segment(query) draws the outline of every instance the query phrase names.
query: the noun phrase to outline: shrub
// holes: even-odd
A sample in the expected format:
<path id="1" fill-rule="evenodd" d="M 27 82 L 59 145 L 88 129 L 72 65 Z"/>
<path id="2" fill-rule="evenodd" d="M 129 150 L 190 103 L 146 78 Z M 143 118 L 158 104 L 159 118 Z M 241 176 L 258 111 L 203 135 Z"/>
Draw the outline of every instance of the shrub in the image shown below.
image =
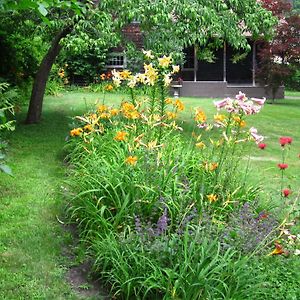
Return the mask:
<path id="1" fill-rule="evenodd" d="M 0 83 L 0 171 L 12 175 L 11 170 L 9 166 L 5 164 L 4 159 L 5 161 L 5 152 L 6 148 L 5 135 L 8 131 L 13 131 L 15 128 L 14 123 L 16 122 L 12 119 L 14 115 L 14 104 L 18 98 L 18 94 L 15 89 L 8 89 L 9 84 L 5 83 Z"/>

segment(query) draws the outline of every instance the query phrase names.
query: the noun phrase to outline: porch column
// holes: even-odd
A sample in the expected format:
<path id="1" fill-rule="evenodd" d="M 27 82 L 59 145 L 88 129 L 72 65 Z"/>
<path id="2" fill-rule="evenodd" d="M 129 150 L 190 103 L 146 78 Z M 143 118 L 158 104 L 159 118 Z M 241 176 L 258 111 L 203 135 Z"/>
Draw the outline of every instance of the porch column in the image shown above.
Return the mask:
<path id="1" fill-rule="evenodd" d="M 255 81 L 256 73 L 256 41 L 254 41 L 252 47 L 252 86 L 255 86 L 256 85 Z"/>
<path id="2" fill-rule="evenodd" d="M 227 82 L 226 66 L 226 44 L 224 41 L 223 54 L 223 81 L 226 82 Z"/>
<path id="3" fill-rule="evenodd" d="M 198 65 L 197 52 L 197 48 L 198 47 L 194 46 L 194 82 L 198 81 L 197 80 L 197 73 Z"/>

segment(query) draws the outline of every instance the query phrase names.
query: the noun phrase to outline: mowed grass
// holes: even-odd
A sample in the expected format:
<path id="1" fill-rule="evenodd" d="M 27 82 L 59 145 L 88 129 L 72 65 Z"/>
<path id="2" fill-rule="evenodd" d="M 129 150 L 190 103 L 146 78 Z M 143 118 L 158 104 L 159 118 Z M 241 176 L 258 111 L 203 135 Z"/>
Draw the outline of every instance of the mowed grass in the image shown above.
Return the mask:
<path id="1" fill-rule="evenodd" d="M 289 136 L 293 138 L 293 142 L 286 156 L 286 162 L 290 165 L 285 171 L 285 187 L 291 187 L 295 194 L 300 190 L 300 160 L 299 156 L 300 152 L 300 100 L 290 99 L 277 100 L 275 104 L 265 104 L 260 113 L 256 115 L 246 117 L 247 128 L 253 127 L 257 128 L 259 133 L 265 137 L 263 142 L 268 145 L 264 150 L 260 150 L 255 143 L 245 148 L 245 162 L 250 160 L 249 180 L 254 184 L 258 184 L 263 186 L 266 192 L 271 193 L 280 193 L 281 179 L 281 174 L 277 166 L 278 163 L 282 162 L 282 148 L 279 143 L 280 136 Z M 213 119 L 213 115 L 217 112 L 213 105 L 213 99 L 200 99 L 184 98 L 183 100 L 187 108 L 182 118 L 189 135 L 193 131 L 194 125 L 192 118 L 192 113 L 195 107 L 202 108 L 208 115 L 208 121 Z"/>
<path id="2" fill-rule="evenodd" d="M 64 202 L 61 190 L 65 176 L 65 167 L 63 163 L 63 147 L 65 143 L 65 139 L 70 129 L 71 117 L 86 112 L 94 107 L 95 102 L 101 103 L 104 95 L 86 92 L 67 92 L 59 97 L 46 97 L 45 102 L 42 123 L 28 126 L 19 123 L 11 138 L 10 143 L 9 163 L 13 170 L 14 178 L 0 173 L 0 299 L 78 299 L 65 279 L 66 267 L 70 263 L 62 253 L 63 247 L 72 241 L 70 235 L 63 230 L 56 217 L 62 215 L 64 207 Z M 258 183 L 263 185 L 269 193 L 275 194 L 280 192 L 280 174 L 276 164 L 281 161 L 281 149 L 277 141 L 280 136 L 290 136 L 294 139 L 287 161 L 290 167 L 285 171 L 288 178 L 287 183 L 296 193 L 300 185 L 300 161 L 298 157 L 300 150 L 300 101 L 294 100 L 280 100 L 273 104 L 267 104 L 259 115 L 249 117 L 248 126 L 255 126 L 266 138 L 267 148 L 262 151 L 253 144 L 247 151 L 250 156 L 251 166 L 249 177 L 250 183 Z M 207 114 L 210 120 L 216 112 L 212 99 L 183 98 L 186 108 L 181 118 L 188 138 L 193 130 L 192 110 L 196 107 L 201 107 Z M 123 100 L 129 99 L 127 95 L 106 94 L 106 103 L 117 106 Z M 24 120 L 24 113 L 18 116 L 18 120 Z"/>
<path id="3" fill-rule="evenodd" d="M 75 262 L 70 262 L 63 254 L 63 249 L 71 242 L 72 236 L 64 230 L 57 220 L 62 216 L 64 205 L 60 188 L 65 178 L 65 169 L 62 151 L 68 131 L 69 116 L 74 112 L 68 97 L 56 98 L 46 97 L 42 123 L 35 125 L 24 125 L 19 122 L 15 131 L 10 139 L 9 156 L 9 162 L 14 174 L 13 178 L 0 172 L 0 299 L 18 300 L 45 299 L 83 299 L 74 293 L 65 278 L 67 266 Z M 18 117 L 19 121 L 24 120 L 26 114 L 22 113 Z M 80 102 L 78 96 L 73 98 L 73 102 Z M 83 112 L 84 104 L 82 101 L 82 111 L 76 110 L 76 114 Z M 80 108 L 81 106 L 76 104 L 76 109 Z"/>
<path id="4" fill-rule="evenodd" d="M 292 97 L 296 97 L 300 99 L 300 91 L 292 91 L 286 90 L 285 93 L 285 97 L 287 98 L 291 96 Z"/>

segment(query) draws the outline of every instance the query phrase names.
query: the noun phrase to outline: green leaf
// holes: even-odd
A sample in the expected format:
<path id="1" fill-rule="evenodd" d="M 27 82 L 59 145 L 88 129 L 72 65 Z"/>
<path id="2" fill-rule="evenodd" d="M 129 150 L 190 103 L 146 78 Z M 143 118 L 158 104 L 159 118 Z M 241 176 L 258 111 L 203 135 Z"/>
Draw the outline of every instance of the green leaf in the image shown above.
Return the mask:
<path id="1" fill-rule="evenodd" d="M 5 173 L 9 175 L 13 176 L 11 168 L 7 165 L 0 164 L 0 170 Z"/>

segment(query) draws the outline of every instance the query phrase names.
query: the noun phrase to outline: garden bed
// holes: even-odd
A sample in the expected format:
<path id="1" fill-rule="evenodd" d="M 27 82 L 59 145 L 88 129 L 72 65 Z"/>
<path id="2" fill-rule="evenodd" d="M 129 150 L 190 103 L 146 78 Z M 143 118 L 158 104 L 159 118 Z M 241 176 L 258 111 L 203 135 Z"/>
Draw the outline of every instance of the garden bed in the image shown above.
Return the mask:
<path id="1" fill-rule="evenodd" d="M 77 222 L 88 253 L 94 257 L 94 271 L 112 287 L 112 294 L 116 297 L 128 299 L 265 299 L 272 282 L 266 272 L 261 272 L 263 257 L 285 256 L 297 254 L 296 220 L 298 211 L 296 191 L 286 184 L 286 155 L 294 142 L 291 138 L 281 139 L 277 146 L 283 157 L 275 165 L 278 170 L 280 187 L 274 203 L 281 202 L 281 216 L 270 210 L 270 206 L 260 200 L 260 187 L 248 181 L 249 165 L 242 160 L 246 154 L 245 150 L 257 142 L 256 151 L 264 151 L 267 147 L 257 129 L 246 124 L 251 117 L 260 111 L 264 103 L 263 99 L 248 99 L 242 92 L 234 99 L 226 99 L 215 103 L 216 108 L 224 111 L 216 112 L 212 122 L 208 122 L 206 113 L 200 107 L 194 111 L 188 126 L 189 138 L 181 132 L 185 126 L 180 120 L 185 104 L 178 99 L 169 99 L 166 93 L 170 74 L 176 70 L 167 56 L 145 65 L 145 74 L 133 76 L 127 71 L 114 74 L 114 81 L 118 86 L 124 80 L 132 90 L 130 100 L 124 100 L 117 106 L 112 107 L 102 102 L 93 110 L 75 118 L 76 127 L 71 130 L 68 145 L 70 204 L 70 217 Z M 149 82 L 153 91 L 146 97 L 137 97 L 134 92 L 135 84 Z"/>

